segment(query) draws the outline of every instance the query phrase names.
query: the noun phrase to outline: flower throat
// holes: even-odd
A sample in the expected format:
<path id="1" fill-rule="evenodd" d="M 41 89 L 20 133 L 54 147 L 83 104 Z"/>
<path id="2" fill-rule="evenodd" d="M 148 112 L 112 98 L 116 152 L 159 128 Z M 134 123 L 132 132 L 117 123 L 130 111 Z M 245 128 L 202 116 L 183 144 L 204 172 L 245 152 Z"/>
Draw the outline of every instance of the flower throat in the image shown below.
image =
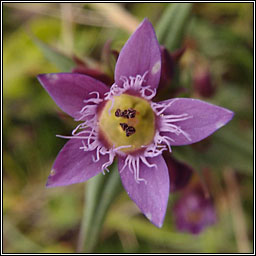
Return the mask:
<path id="1" fill-rule="evenodd" d="M 126 152 L 130 152 L 138 150 L 144 147 L 152 142 L 155 134 L 155 116 L 153 111 L 148 101 L 139 97 L 127 94 L 123 94 L 119 96 L 113 96 L 112 99 L 108 100 L 101 113 L 99 117 L 99 126 L 100 132 L 109 145 L 115 148 L 120 148 L 121 151 Z"/>

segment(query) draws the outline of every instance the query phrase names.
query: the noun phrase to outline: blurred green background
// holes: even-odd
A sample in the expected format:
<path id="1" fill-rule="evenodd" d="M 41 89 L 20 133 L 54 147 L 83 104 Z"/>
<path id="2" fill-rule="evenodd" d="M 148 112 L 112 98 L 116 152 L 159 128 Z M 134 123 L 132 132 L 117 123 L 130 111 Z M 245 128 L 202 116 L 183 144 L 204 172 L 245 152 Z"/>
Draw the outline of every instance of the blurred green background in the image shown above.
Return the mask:
<path id="1" fill-rule="evenodd" d="M 52 164 L 58 152 L 66 141 L 55 137 L 55 134 L 70 134 L 76 123 L 59 109 L 37 81 L 36 76 L 41 73 L 68 71 L 75 63 L 70 57 L 75 55 L 84 60 L 92 68 L 98 68 L 112 76 L 106 53 L 102 50 L 107 40 L 112 40 L 111 48 L 119 50 L 144 17 L 148 17 L 156 29 L 159 37 L 163 38 L 167 35 L 174 33 L 180 23 L 170 23 L 170 29 L 161 35 L 161 21 L 170 6 L 166 3 L 88 4 L 26 3 L 4 3 L 3 8 L 3 160 L 4 173 L 3 202 L 4 237 L 3 244 L 5 253 L 67 253 L 76 251 L 84 201 L 84 183 L 63 187 L 46 189 L 45 184 Z M 233 110 L 236 114 L 233 120 L 210 138 L 210 148 L 201 143 L 183 147 L 173 147 L 173 155 L 194 167 L 200 175 L 206 172 L 210 175 L 211 192 L 214 198 L 218 219 L 217 224 L 207 229 L 198 236 L 182 233 L 176 230 L 171 208 L 177 195 L 170 195 L 170 200 L 163 228 L 159 229 L 155 227 L 141 215 L 133 202 L 129 199 L 124 190 L 117 196 L 106 217 L 95 252 L 102 253 L 120 252 L 127 253 L 194 253 L 198 252 L 219 253 L 252 252 L 253 228 L 253 63 L 253 3 L 194 3 L 190 15 L 183 27 L 184 35 L 179 42 L 187 48 L 179 63 L 179 82 L 186 90 L 182 96 L 200 98 L 193 86 L 193 75 L 198 67 L 208 67 L 216 92 L 214 96 L 205 100 Z M 170 50 L 177 50 L 179 41 L 168 45 Z"/>

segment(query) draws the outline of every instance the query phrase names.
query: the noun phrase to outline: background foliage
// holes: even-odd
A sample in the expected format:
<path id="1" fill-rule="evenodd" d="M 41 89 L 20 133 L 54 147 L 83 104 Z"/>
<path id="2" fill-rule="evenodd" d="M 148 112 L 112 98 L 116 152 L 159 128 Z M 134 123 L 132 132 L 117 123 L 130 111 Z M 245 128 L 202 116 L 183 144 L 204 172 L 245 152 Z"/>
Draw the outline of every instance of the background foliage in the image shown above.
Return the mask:
<path id="1" fill-rule="evenodd" d="M 76 252 L 80 226 L 83 213 L 84 193 L 84 184 L 78 184 L 67 187 L 46 189 L 45 183 L 55 157 L 66 141 L 55 137 L 55 134 L 69 134 L 76 125 L 72 120 L 60 111 L 36 79 L 37 74 L 42 73 L 68 71 L 75 65 L 71 57 L 75 55 L 81 58 L 92 68 L 98 68 L 112 76 L 113 69 L 108 63 L 106 41 L 111 40 L 111 48 L 120 50 L 130 34 L 144 17 L 148 17 L 155 27 L 159 39 L 171 52 L 185 44 L 187 48 L 179 63 L 178 78 L 170 85 L 174 88 L 182 85 L 185 89 L 180 96 L 200 98 L 193 86 L 193 77 L 197 67 L 207 67 L 211 75 L 212 82 L 216 87 L 216 94 L 207 101 L 229 108 L 235 112 L 235 118 L 225 127 L 212 136 L 205 142 L 189 146 L 173 148 L 173 155 L 194 167 L 202 177 L 208 176 L 218 216 L 218 223 L 197 236 L 178 232 L 175 227 L 172 212 L 172 206 L 178 194 L 171 195 L 165 222 L 162 229 L 158 229 L 147 221 L 122 189 L 111 206 L 103 226 L 95 252 L 140 252 L 149 253 L 158 252 L 173 253 L 210 252 L 217 253 L 252 252 L 253 224 L 253 67 L 253 3 L 198 3 L 175 10 L 164 3 L 91 4 L 70 4 L 36 3 L 31 4 L 7 3 L 3 5 L 3 63 L 4 67 L 3 88 L 3 156 L 4 200 L 3 204 L 4 218 L 4 252 L 23 253 L 27 252 L 54 253 Z M 179 13 L 174 21 L 170 12 Z"/>

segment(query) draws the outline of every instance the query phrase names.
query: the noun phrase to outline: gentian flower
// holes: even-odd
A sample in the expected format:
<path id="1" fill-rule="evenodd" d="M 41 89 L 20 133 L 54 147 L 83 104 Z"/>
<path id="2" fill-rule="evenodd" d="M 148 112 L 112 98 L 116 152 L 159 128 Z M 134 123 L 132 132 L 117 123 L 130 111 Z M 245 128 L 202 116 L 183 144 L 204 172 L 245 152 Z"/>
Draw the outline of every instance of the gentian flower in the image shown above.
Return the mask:
<path id="1" fill-rule="evenodd" d="M 187 145 L 202 140 L 227 123 L 232 118 L 233 113 L 226 109 L 194 99 L 176 98 L 159 102 L 153 102 L 152 99 L 156 94 L 161 72 L 161 59 L 160 48 L 153 27 L 146 18 L 125 44 L 119 55 L 115 69 L 115 82 L 110 88 L 101 82 L 83 74 L 67 73 L 42 74 L 38 76 L 39 81 L 60 108 L 76 120 L 82 122 L 73 131 L 71 136 L 59 136 L 70 139 L 58 154 L 47 182 L 48 187 L 62 186 L 85 181 L 106 170 L 113 162 L 116 156 L 118 160 L 118 167 L 123 185 L 129 195 L 148 219 L 158 227 L 162 226 L 166 210 L 170 187 L 168 169 L 161 153 L 168 148 L 171 152 L 171 146 Z"/>
<path id="2" fill-rule="evenodd" d="M 186 191 L 179 199 L 174 205 L 173 210 L 176 226 L 179 231 L 188 232 L 192 234 L 198 234 L 204 230 L 205 228 L 215 224 L 217 220 L 217 218 L 215 210 L 212 199 L 210 197 L 206 197 L 201 189 L 197 187 L 190 191 Z"/>

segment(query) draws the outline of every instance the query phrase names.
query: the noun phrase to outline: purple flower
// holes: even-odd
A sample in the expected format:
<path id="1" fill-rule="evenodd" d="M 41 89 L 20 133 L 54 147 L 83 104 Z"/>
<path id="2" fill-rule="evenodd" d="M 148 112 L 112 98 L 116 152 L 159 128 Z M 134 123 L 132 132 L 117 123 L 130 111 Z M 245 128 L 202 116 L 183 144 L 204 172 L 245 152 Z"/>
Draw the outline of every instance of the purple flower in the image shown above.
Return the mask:
<path id="1" fill-rule="evenodd" d="M 171 146 L 186 145 L 202 140 L 230 121 L 233 115 L 231 111 L 196 99 L 176 98 L 159 102 L 153 102 L 152 99 L 156 94 L 161 72 L 161 57 L 159 45 L 153 27 L 146 18 L 123 47 L 118 58 L 115 70 L 115 83 L 110 88 L 101 82 L 85 75 L 68 73 L 42 74 L 38 76 L 40 82 L 61 109 L 81 123 L 74 129 L 71 136 L 58 136 L 70 139 L 58 154 L 47 182 L 48 187 L 62 186 L 85 181 L 105 170 L 111 165 L 116 156 L 118 160 L 118 167 L 123 185 L 131 198 L 150 221 L 158 227 L 162 226 L 167 206 L 169 191 L 169 175 L 167 167 L 161 153 L 168 148 L 171 152 Z"/>
<path id="2" fill-rule="evenodd" d="M 205 196 L 202 190 L 196 189 L 192 189 L 192 191 L 187 192 L 183 194 L 175 204 L 173 208 L 173 211 L 177 228 L 178 230 L 182 231 L 186 231 L 193 234 L 198 234 L 202 231 L 207 227 L 212 225 L 216 223 L 216 214 L 213 203 L 211 199 L 206 197 Z"/>

